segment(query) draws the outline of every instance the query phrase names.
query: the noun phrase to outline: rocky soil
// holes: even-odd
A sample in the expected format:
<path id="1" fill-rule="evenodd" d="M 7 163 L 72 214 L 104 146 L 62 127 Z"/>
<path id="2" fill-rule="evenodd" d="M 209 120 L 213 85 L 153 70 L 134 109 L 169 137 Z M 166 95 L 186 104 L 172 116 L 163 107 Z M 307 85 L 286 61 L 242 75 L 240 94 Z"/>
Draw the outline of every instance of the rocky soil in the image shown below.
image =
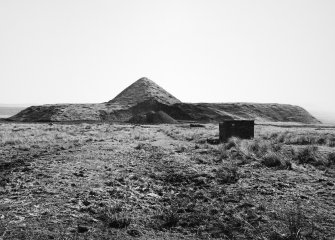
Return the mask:
<path id="1" fill-rule="evenodd" d="M 213 124 L 195 125 L 191 128 L 189 124 L 143 126 L 108 124 L 36 124 L 0 123 L 0 239 L 189 239 L 335 239 L 335 223 L 335 129 L 330 127 L 314 126 L 257 125 L 255 140 L 232 139 L 226 144 L 214 145 L 207 143 L 218 137 L 218 126 Z"/>

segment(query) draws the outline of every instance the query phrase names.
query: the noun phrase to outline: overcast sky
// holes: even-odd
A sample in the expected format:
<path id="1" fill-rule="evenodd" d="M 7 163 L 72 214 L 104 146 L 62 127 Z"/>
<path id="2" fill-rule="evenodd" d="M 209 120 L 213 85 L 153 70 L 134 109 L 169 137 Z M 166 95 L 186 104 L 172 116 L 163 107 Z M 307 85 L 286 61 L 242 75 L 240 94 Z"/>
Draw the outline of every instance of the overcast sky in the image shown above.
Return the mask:
<path id="1" fill-rule="evenodd" d="M 39 0 L 0 0 L 0 103 L 15 104 L 25 104 L 106 102 L 111 99 L 127 86 L 141 77 L 145 76 L 153 80 L 182 101 L 191 102 L 265 102 L 288 103 L 303 106 L 309 110 L 335 113 L 335 0 L 266 0 L 262 1 L 214 0 L 80 0 Z"/>

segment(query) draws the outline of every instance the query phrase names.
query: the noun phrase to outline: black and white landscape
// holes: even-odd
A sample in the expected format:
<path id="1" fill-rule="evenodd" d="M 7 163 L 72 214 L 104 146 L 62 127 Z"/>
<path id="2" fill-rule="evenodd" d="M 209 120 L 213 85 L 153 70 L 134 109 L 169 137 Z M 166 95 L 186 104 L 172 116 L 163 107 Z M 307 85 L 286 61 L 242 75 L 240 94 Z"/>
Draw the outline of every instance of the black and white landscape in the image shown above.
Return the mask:
<path id="1" fill-rule="evenodd" d="M 268 1 L 180 0 L 78 1 L 5 0 L 0 3 L 0 240 L 46 240 L 150 239 L 299 240 L 334 240 L 335 234 L 335 84 L 335 1 Z"/>

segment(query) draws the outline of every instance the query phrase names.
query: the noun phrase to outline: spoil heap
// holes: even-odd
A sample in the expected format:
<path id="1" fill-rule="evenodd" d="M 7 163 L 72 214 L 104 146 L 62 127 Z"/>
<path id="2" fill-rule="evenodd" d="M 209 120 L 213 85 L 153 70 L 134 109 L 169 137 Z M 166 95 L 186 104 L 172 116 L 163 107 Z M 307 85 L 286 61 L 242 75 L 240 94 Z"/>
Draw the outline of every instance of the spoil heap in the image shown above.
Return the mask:
<path id="1" fill-rule="evenodd" d="M 46 122 L 51 121 L 66 122 L 83 121 L 136 122 L 138 121 L 146 123 L 150 122 L 151 117 L 156 121 L 164 123 L 177 121 L 218 122 L 229 119 L 254 119 L 259 122 L 284 122 L 317 123 L 320 122 L 304 109 L 298 106 L 283 104 L 238 103 L 183 103 L 165 90 L 152 81 L 147 78 L 141 78 L 132 84 L 124 90 L 113 99 L 105 103 L 93 104 L 61 104 L 37 106 L 32 106 L 9 118 L 8 120 L 28 122 Z M 156 112 L 153 114 L 146 115 L 152 111 Z"/>
<path id="2" fill-rule="evenodd" d="M 179 122 L 177 121 L 163 111 L 153 112 L 155 111 L 151 111 L 145 114 L 137 115 L 136 115 L 129 120 L 130 123 L 137 124 L 174 124 Z"/>

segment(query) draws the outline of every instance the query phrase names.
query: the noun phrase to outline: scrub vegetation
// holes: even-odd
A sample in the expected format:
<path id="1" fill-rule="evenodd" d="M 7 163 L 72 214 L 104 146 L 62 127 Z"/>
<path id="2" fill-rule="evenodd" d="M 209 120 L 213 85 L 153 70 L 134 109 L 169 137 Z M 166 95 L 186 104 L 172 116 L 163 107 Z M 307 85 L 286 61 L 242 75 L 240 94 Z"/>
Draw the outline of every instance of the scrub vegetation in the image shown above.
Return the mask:
<path id="1" fill-rule="evenodd" d="M 0 123 L 0 239 L 143 239 L 250 239 L 285 240 L 334 239 L 335 233 L 334 183 L 335 179 L 335 128 L 318 125 L 255 125 L 255 139 L 247 140 L 232 138 L 226 143 L 214 145 L 208 143 L 207 139 L 218 138 L 219 132 L 218 125 L 208 124 L 191 128 L 189 124 L 159 125 L 95 124 L 48 124 Z"/>

